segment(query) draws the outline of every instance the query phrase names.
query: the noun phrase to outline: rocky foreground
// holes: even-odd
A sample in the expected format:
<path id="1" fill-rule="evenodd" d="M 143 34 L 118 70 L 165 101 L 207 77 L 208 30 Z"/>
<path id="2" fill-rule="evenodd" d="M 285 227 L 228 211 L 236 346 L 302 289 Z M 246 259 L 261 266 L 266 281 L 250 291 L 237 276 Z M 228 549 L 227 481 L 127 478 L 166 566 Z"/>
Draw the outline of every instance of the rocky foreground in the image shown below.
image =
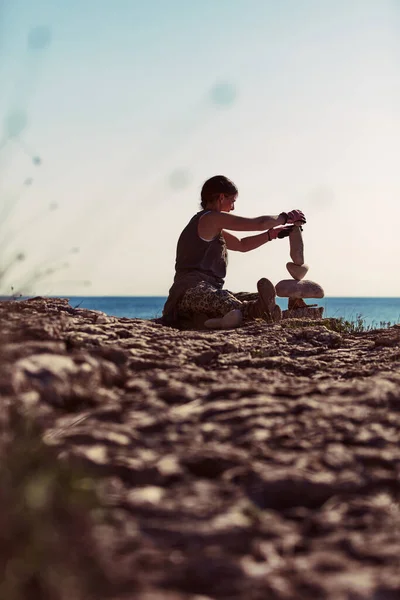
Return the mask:
<path id="1" fill-rule="evenodd" d="M 95 479 L 101 508 L 93 522 L 93 554 L 98 552 L 107 583 L 103 591 L 107 597 L 147 600 L 220 599 L 273 600 L 277 599 L 394 600 L 400 598 L 400 326 L 350 335 L 337 333 L 334 320 L 304 321 L 289 319 L 273 326 L 259 321 L 231 331 L 176 331 L 151 321 L 110 317 L 94 311 L 72 308 L 67 301 L 37 298 L 29 301 L 0 303 L 1 353 L 0 376 L 3 434 L 6 439 L 16 412 L 39 425 L 42 438 L 62 464 L 83 466 Z M 0 552 L 13 554 L 13 544 Z M 41 512 L 41 521 L 44 527 L 47 512 Z"/>

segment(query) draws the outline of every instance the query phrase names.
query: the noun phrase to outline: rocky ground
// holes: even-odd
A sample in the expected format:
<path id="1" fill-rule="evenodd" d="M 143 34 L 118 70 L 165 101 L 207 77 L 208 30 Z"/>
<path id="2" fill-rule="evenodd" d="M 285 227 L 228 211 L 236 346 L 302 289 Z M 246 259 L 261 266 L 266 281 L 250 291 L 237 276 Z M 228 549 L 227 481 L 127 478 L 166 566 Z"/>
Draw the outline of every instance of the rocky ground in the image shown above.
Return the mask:
<path id="1" fill-rule="evenodd" d="M 85 467 L 96 479 L 102 517 L 94 521 L 94 534 L 110 584 L 109 597 L 146 600 L 271 599 L 394 600 L 400 598 L 400 326 L 350 335 L 337 333 L 334 320 L 304 321 L 289 319 L 273 326 L 259 321 L 231 331 L 177 331 L 150 321 L 109 317 L 99 312 L 71 308 L 65 300 L 38 299 L 0 304 L 1 336 L 0 388 L 4 437 L 7 410 L 34 419 L 47 446 L 51 446 L 61 462 Z"/>

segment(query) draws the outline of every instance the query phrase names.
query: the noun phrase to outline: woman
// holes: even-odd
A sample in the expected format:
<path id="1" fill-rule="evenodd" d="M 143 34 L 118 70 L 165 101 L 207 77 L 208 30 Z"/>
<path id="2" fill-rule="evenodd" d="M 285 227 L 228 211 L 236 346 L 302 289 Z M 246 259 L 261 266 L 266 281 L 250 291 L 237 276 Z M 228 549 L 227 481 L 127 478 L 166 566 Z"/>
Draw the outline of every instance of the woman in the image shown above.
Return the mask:
<path id="1" fill-rule="evenodd" d="M 293 210 L 288 213 L 283 212 L 276 216 L 262 216 L 254 218 L 247 218 L 229 214 L 233 211 L 238 192 L 236 186 L 226 176 L 218 175 L 206 180 L 201 191 L 201 204 L 202 210 L 195 215 L 181 233 L 177 246 L 174 281 L 163 311 L 163 323 L 182 328 L 192 327 L 225 328 L 237 326 L 243 320 L 262 318 L 270 322 L 281 320 L 281 311 L 275 302 L 275 289 L 272 283 L 264 278 L 257 283 L 258 299 L 254 301 L 241 301 L 233 294 L 223 288 L 227 264 L 227 250 L 245 252 L 253 250 L 274 239 L 288 236 L 292 228 L 290 224 L 299 221 L 305 223 L 304 214 L 298 210 Z M 262 231 L 263 233 L 245 237 L 240 239 L 228 231 Z"/>

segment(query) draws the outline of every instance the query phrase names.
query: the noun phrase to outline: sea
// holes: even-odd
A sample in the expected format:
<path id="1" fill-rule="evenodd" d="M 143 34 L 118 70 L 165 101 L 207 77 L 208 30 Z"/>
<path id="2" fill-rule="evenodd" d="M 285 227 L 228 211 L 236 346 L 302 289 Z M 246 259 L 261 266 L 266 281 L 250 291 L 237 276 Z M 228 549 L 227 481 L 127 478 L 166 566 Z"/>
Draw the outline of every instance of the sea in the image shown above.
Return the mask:
<path id="1" fill-rule="evenodd" d="M 400 323 L 400 298 L 392 297 L 326 297 L 321 300 L 313 300 L 305 301 L 309 304 L 317 303 L 324 308 L 324 317 L 342 318 L 351 322 L 362 320 L 364 326 L 370 328 L 385 327 Z M 109 315 L 120 317 L 147 319 L 157 318 L 161 316 L 166 297 L 152 296 L 118 296 L 114 297 L 104 296 L 95 297 L 85 296 L 69 296 L 69 302 L 71 306 L 101 311 Z M 282 309 L 287 308 L 287 299 L 277 298 L 278 303 Z"/>

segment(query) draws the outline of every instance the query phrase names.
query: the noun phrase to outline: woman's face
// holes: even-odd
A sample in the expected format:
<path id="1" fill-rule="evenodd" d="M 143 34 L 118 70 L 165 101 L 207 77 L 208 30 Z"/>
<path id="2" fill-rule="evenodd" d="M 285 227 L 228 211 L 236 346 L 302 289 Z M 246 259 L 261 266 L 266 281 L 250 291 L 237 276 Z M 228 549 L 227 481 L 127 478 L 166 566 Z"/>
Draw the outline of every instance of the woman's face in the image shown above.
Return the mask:
<path id="1" fill-rule="evenodd" d="M 225 194 L 221 194 L 220 197 L 220 211 L 223 212 L 229 212 L 233 210 L 234 210 L 234 205 L 237 198 L 237 195 L 231 195 L 229 196 Z"/>

